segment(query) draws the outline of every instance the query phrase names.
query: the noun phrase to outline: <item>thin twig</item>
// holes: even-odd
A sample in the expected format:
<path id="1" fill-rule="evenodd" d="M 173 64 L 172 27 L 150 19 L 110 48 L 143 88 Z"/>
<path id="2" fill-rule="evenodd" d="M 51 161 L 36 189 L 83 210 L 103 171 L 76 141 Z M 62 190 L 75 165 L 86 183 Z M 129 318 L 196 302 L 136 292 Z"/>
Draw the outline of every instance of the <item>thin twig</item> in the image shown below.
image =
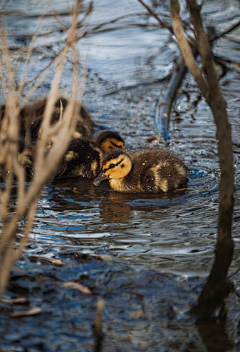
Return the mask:
<path id="1" fill-rule="evenodd" d="M 179 14 L 180 10 L 179 5 L 177 0 L 171 0 L 170 2 L 171 16 L 172 23 L 175 35 L 178 41 L 185 62 L 196 81 L 202 93 L 206 92 L 207 88 L 205 79 L 202 75 L 201 71 L 195 61 L 194 56 L 192 52 L 192 49 L 189 44 L 185 36 L 185 35 L 182 24 L 181 23 L 181 19 Z"/>
<path id="2" fill-rule="evenodd" d="M 101 352 L 102 350 L 103 335 L 102 328 L 102 314 L 104 306 L 104 300 L 101 298 L 99 298 L 97 304 L 97 309 L 96 313 L 94 330 L 95 344 L 94 352 Z"/>
<path id="3" fill-rule="evenodd" d="M 217 34 L 210 38 L 210 41 L 211 43 L 225 36 L 230 33 L 236 29 L 240 26 L 240 21 L 238 21 L 238 22 L 234 24 L 230 27 L 224 31 L 218 34 Z"/>
<path id="4" fill-rule="evenodd" d="M 147 10 L 151 16 L 155 18 L 161 27 L 168 29 L 173 35 L 173 30 L 172 26 L 168 25 L 165 21 L 164 23 L 155 12 L 142 0 L 138 0 Z"/>
<path id="5" fill-rule="evenodd" d="M 36 40 L 38 32 L 40 25 L 41 22 L 39 21 L 37 28 L 32 38 L 31 42 L 28 47 L 27 57 L 26 60 L 23 72 L 19 86 L 18 91 L 19 96 L 21 96 L 22 95 L 25 84 L 24 83 L 26 79 L 26 75 L 27 71 L 30 61 L 31 57 L 32 57 L 34 48 L 34 44 Z"/>
<path id="6" fill-rule="evenodd" d="M 12 138 L 7 138 L 5 143 L 1 138 L 0 140 L 3 144 L 3 150 L 10 151 L 6 157 L 4 170 L 11 170 L 10 174 L 5 177 L 5 185 L 6 189 L 2 192 L 1 203 L 1 212 L 3 223 L 0 247 L 0 294 L 2 294 L 7 282 L 11 268 L 23 250 L 27 242 L 30 229 L 32 225 L 37 204 L 37 200 L 43 186 L 49 178 L 53 174 L 67 147 L 72 131 L 76 124 L 77 114 L 74 114 L 75 104 L 78 91 L 79 61 L 78 52 L 75 47 L 76 39 L 76 25 L 80 7 L 80 0 L 77 0 L 75 10 L 73 16 L 72 26 L 69 33 L 68 42 L 63 51 L 52 84 L 43 119 L 42 132 L 38 139 L 37 146 L 43 148 L 42 152 L 38 149 L 36 157 L 35 172 L 30 187 L 25 189 L 24 186 L 24 176 L 22 167 L 18 161 L 18 143 L 16 143 L 18 132 L 19 107 L 17 104 L 13 81 L 14 77 L 12 70 L 7 48 L 4 48 L 4 59 L 1 63 L 6 63 L 10 76 L 7 83 L 11 86 L 10 93 L 11 103 L 6 99 L 6 113 L 3 118 L 2 125 L 9 117 L 9 125 L 6 130 L 6 136 Z M 59 122 L 59 128 L 58 135 L 53 140 L 53 146 L 46 154 L 45 147 L 48 141 L 48 137 L 51 131 L 50 122 L 56 99 L 62 70 L 67 53 L 69 49 L 72 49 L 73 59 L 73 76 L 72 95 Z M 11 213 L 7 212 L 11 201 L 10 197 L 12 188 L 13 176 L 17 176 L 18 188 L 15 210 Z M 27 219 L 23 232 L 23 236 L 18 247 L 17 251 L 13 252 L 13 246 L 14 246 L 19 225 L 19 221 L 24 218 Z"/>

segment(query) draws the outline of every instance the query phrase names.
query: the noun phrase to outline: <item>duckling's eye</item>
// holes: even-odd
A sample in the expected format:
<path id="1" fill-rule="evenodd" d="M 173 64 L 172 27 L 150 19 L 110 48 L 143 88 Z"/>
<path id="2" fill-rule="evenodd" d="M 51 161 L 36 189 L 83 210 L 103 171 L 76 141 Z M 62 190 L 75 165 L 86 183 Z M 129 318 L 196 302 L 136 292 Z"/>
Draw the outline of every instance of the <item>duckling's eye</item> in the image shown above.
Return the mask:
<path id="1" fill-rule="evenodd" d="M 112 168 L 116 167 L 115 166 L 115 164 L 110 164 L 109 167 L 109 169 Z"/>

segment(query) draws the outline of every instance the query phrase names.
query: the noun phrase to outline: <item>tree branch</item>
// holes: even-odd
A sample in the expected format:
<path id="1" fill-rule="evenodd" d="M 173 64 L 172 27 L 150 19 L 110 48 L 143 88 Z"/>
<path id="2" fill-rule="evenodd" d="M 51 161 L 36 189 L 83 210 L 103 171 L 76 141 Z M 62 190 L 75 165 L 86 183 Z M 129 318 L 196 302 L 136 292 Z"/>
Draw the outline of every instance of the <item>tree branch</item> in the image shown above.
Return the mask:
<path id="1" fill-rule="evenodd" d="M 188 68 L 195 79 L 203 95 L 207 90 L 207 85 L 202 75 L 201 71 L 195 61 L 194 56 L 192 52 L 192 49 L 189 44 L 185 36 L 179 13 L 180 11 L 178 0 L 171 0 L 170 3 L 171 18 L 173 27 L 174 33 L 178 41 L 179 46 L 181 50 L 184 60 Z"/>
<path id="2" fill-rule="evenodd" d="M 142 0 L 138 0 L 147 10 L 149 13 L 150 14 L 156 19 L 160 26 L 167 29 L 173 34 L 173 30 L 171 26 L 170 26 L 165 22 L 163 22 L 149 6 Z"/>
<path id="3" fill-rule="evenodd" d="M 228 121 L 226 107 L 226 103 L 222 95 L 214 65 L 213 57 L 208 37 L 203 26 L 200 14 L 200 7 L 195 0 L 188 0 L 192 20 L 195 29 L 198 48 L 202 62 L 202 71 L 197 65 L 188 47 L 182 26 L 179 14 L 179 5 L 177 0 L 170 0 L 171 16 L 175 34 L 186 64 L 191 72 L 201 91 L 212 111 L 217 129 L 218 146 L 221 174 L 219 192 L 218 231 L 218 240 L 217 240 L 215 261 L 208 279 L 199 297 L 198 302 L 193 311 L 198 314 L 210 316 L 214 312 L 216 308 L 222 305 L 223 301 L 232 289 L 232 285 L 228 282 L 227 277 L 228 269 L 230 265 L 233 253 L 233 242 L 231 236 L 232 219 L 233 209 L 234 180 L 233 161 L 231 134 L 231 127 Z"/>

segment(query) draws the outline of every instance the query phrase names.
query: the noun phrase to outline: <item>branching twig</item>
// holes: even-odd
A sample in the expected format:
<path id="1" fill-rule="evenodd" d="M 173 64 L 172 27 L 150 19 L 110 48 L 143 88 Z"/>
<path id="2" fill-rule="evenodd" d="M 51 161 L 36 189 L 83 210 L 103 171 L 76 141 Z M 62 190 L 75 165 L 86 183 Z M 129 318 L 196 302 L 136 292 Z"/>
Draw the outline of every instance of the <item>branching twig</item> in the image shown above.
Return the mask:
<path id="1" fill-rule="evenodd" d="M 79 13 L 81 0 L 77 0 L 67 44 L 61 55 L 59 64 L 54 77 L 49 97 L 47 101 L 40 135 L 37 142 L 37 153 L 35 163 L 35 171 L 30 188 L 25 188 L 25 182 L 24 171 L 18 160 L 18 143 L 14 142 L 18 140 L 18 131 L 20 106 L 18 104 L 14 84 L 14 77 L 7 48 L 7 43 L 5 39 L 4 60 L 1 65 L 6 62 L 8 73 L 9 98 L 6 99 L 5 115 L 2 119 L 1 124 L 5 127 L 6 139 L 0 138 L 1 148 L 5 151 L 7 156 L 2 165 L 6 164 L 4 170 L 10 170 L 10 173 L 5 177 L 3 173 L 1 174 L 5 181 L 5 189 L 1 191 L 1 200 L 0 207 L 3 224 L 0 248 L 0 295 L 2 294 L 7 282 L 11 268 L 19 257 L 24 249 L 28 239 L 28 235 L 34 219 L 38 197 L 45 183 L 53 174 L 67 147 L 73 129 L 76 123 L 76 114 L 73 113 L 78 92 L 78 78 L 79 74 L 78 70 L 79 64 L 78 52 L 75 48 L 76 38 L 76 20 Z M 72 51 L 74 60 L 73 69 L 73 80 L 72 95 L 68 102 L 67 106 L 59 122 L 58 134 L 52 140 L 52 148 L 46 154 L 46 146 L 49 141 L 48 138 L 51 134 L 52 130 L 50 125 L 50 121 L 55 102 L 58 95 L 58 87 L 65 59 L 70 48 Z M 10 197 L 12 190 L 12 185 L 14 175 L 18 184 L 17 197 L 14 211 L 10 213 L 9 208 L 11 201 Z M 25 224 L 22 232 L 23 236 L 19 240 L 19 244 L 16 251 L 13 249 L 19 228 L 19 221 L 25 218 Z"/>
<path id="2" fill-rule="evenodd" d="M 214 264 L 207 282 L 199 297 L 198 303 L 194 311 L 202 315 L 211 315 L 221 304 L 232 288 L 232 286 L 227 280 L 227 274 L 229 266 L 231 262 L 233 251 L 233 242 L 231 238 L 231 233 L 233 206 L 234 181 L 233 164 L 232 144 L 231 139 L 231 127 L 228 121 L 226 107 L 226 103 L 222 95 L 214 65 L 213 57 L 208 37 L 203 26 L 200 14 L 200 7 L 195 0 L 188 0 L 190 11 L 196 34 L 197 44 L 202 62 L 202 69 L 199 68 L 192 55 L 186 55 L 188 49 L 181 23 L 179 12 L 179 5 L 177 0 L 170 0 L 172 22 L 175 34 L 186 64 L 191 72 L 202 94 L 208 103 L 212 111 L 217 129 L 218 147 L 221 173 L 219 199 L 218 226 L 218 239 L 216 247 L 216 255 Z"/>
<path id="3" fill-rule="evenodd" d="M 212 36 L 210 39 L 210 41 L 211 43 L 221 38 L 222 38 L 228 34 L 229 34 L 240 26 L 240 21 L 238 21 L 238 22 L 232 25 L 231 27 L 220 33 Z"/>
<path id="4" fill-rule="evenodd" d="M 204 78 L 201 73 L 200 69 L 195 61 L 194 56 L 192 52 L 192 49 L 189 44 L 185 36 L 179 13 L 180 11 L 178 0 L 171 0 L 170 3 L 171 16 L 174 32 L 178 41 L 179 46 L 180 46 L 183 57 L 186 64 L 196 81 L 200 88 L 201 92 L 206 92 L 206 83 Z"/>
<path id="5" fill-rule="evenodd" d="M 150 15 L 156 19 L 160 26 L 160 27 L 168 29 L 173 35 L 173 31 L 172 27 L 165 22 L 161 20 L 157 14 L 142 0 L 137 0 L 146 8 Z"/>

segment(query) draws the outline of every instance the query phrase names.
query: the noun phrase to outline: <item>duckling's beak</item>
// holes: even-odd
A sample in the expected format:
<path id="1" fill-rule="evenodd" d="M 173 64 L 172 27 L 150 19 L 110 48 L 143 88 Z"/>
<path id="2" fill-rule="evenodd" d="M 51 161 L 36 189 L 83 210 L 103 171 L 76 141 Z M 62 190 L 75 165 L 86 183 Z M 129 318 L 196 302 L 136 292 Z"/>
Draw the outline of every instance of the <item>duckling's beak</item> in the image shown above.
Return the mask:
<path id="1" fill-rule="evenodd" d="M 109 178 L 110 177 L 103 172 L 105 171 L 101 171 L 93 181 L 93 183 L 95 186 L 99 186 L 100 183 L 104 180 Z"/>

